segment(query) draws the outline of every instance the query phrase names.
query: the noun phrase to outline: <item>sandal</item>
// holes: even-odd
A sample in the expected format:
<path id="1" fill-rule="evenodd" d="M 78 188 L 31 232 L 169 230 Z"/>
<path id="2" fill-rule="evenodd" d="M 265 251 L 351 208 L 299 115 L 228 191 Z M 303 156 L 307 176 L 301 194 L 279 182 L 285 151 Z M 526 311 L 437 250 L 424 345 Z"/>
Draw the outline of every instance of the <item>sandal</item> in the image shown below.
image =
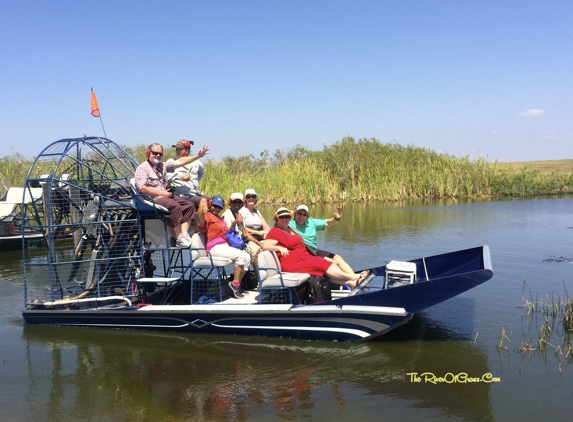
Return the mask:
<path id="1" fill-rule="evenodd" d="M 359 286 L 362 282 L 364 282 L 370 273 L 370 270 L 365 270 L 361 272 L 360 275 L 359 279 L 357 281 L 355 288 Z"/>

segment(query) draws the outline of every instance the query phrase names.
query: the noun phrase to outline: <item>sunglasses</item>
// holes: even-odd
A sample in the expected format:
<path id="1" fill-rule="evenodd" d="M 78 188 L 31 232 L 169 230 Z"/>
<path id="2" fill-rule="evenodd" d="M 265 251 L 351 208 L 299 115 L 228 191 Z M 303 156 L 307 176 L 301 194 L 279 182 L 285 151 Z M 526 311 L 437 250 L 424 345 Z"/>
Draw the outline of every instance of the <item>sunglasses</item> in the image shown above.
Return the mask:
<path id="1" fill-rule="evenodd" d="M 246 199 L 255 199 L 258 197 L 255 195 L 246 195 Z"/>
<path id="2" fill-rule="evenodd" d="M 301 212 L 297 212 L 297 215 L 301 216 L 305 216 L 305 217 L 309 215 L 306 213 Z"/>
<path id="3" fill-rule="evenodd" d="M 150 151 L 150 153 L 156 156 L 162 157 L 163 155 L 163 153 L 162 152 Z"/>
<path id="4" fill-rule="evenodd" d="M 285 215 L 287 216 L 280 216 L 277 218 L 282 219 L 291 219 L 291 216 L 289 215 Z"/>
<path id="5" fill-rule="evenodd" d="M 238 200 L 234 200 L 233 199 L 232 204 L 242 204 L 243 202 L 244 201 L 240 200 L 236 199 Z"/>
<path id="6" fill-rule="evenodd" d="M 217 205 L 213 204 L 212 206 L 213 208 L 221 210 L 223 208 Z"/>

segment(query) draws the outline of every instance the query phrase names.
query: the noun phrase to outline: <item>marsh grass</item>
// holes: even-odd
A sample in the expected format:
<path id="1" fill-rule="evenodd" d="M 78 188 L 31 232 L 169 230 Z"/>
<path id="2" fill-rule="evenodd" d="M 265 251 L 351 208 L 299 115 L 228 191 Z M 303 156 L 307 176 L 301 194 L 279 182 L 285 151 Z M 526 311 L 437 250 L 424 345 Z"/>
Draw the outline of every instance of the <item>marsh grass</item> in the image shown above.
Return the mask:
<path id="1" fill-rule="evenodd" d="M 233 192 L 243 192 L 248 188 L 255 188 L 259 194 L 261 204 L 291 204 L 302 202 L 311 204 L 334 202 L 385 201 L 398 201 L 412 199 L 430 199 L 497 197 L 530 197 L 540 195 L 556 195 L 573 193 L 573 174 L 544 173 L 494 162 L 489 162 L 482 158 L 458 157 L 440 153 L 424 148 L 394 144 L 385 144 L 375 139 L 355 139 L 351 137 L 347 137 L 318 151 L 312 151 L 298 145 L 289 150 L 263 151 L 257 157 L 250 155 L 235 157 L 227 156 L 220 160 L 203 159 L 207 171 L 201 182 L 201 190 L 210 195 L 220 194 L 226 198 Z M 22 186 L 31 161 L 18 153 L 0 159 L 1 172 L 7 177 L 12 186 Z M 137 162 L 145 161 L 145 144 L 133 147 L 122 146 Z M 174 149 L 170 147 L 164 149 L 165 159 L 174 156 Z"/>
<path id="2" fill-rule="evenodd" d="M 545 356 L 548 350 L 554 350 L 554 354 L 557 360 L 560 374 L 563 364 L 570 365 L 573 361 L 573 348 L 571 342 L 573 334 L 573 303 L 564 284 L 564 296 L 559 296 L 554 292 L 533 300 L 533 295 L 525 280 L 523 290 L 527 287 L 529 291 L 529 299 L 522 296 L 522 320 L 529 327 L 528 331 L 537 337 L 526 339 L 526 333 L 522 334 L 521 346 L 516 349 L 520 353 L 530 355 L 535 354 Z M 497 348 L 503 347 L 505 332 L 502 324 L 502 338 Z"/>
<path id="3" fill-rule="evenodd" d="M 524 324 L 524 330 L 521 336 L 521 344 L 514 350 L 525 356 L 540 356 L 546 358 L 548 353 L 552 351 L 556 359 L 559 373 L 561 374 L 563 365 L 570 365 L 573 361 L 573 349 L 572 345 L 573 329 L 571 322 L 573 318 L 573 303 L 564 284 L 564 296 L 558 296 L 554 291 L 551 295 L 547 294 L 541 298 L 537 295 L 534 301 L 532 291 L 524 279 L 523 286 L 523 292 L 527 287 L 529 298 L 522 297 L 522 310 L 521 319 Z M 511 351 L 504 341 L 512 342 L 501 320 L 501 327 L 500 340 L 497 346 L 498 351 L 505 354 L 508 359 Z"/>
<path id="4" fill-rule="evenodd" d="M 512 341 L 509 338 L 506 334 L 505 328 L 503 322 L 501 322 L 501 326 L 500 341 L 497 347 L 499 351 L 509 351 L 508 347 L 504 345 L 504 341 L 506 340 L 510 342 Z"/>

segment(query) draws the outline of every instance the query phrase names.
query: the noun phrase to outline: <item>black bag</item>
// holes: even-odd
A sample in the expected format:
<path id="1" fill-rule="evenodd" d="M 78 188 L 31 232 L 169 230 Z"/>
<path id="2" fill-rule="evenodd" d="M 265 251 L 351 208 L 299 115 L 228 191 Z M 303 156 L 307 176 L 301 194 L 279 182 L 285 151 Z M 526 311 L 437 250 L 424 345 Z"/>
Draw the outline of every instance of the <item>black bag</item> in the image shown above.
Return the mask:
<path id="1" fill-rule="evenodd" d="M 264 240 L 264 237 L 262 235 L 256 234 L 251 233 L 251 234 L 254 238 L 260 242 Z"/>
<path id="2" fill-rule="evenodd" d="M 257 288 L 258 284 L 258 280 L 257 275 L 255 271 L 247 271 L 244 276 L 242 280 L 242 285 L 245 290 L 254 290 Z"/>
<path id="3" fill-rule="evenodd" d="M 311 246 L 307 245 L 305 245 L 307 250 L 311 255 L 318 256 L 318 249 L 315 248 Z"/>
<path id="4" fill-rule="evenodd" d="M 306 304 L 310 304 L 315 303 L 328 301 L 332 300 L 332 296 L 330 287 L 330 283 L 324 277 L 320 276 L 311 275 L 307 281 L 308 285 L 306 291 Z"/>

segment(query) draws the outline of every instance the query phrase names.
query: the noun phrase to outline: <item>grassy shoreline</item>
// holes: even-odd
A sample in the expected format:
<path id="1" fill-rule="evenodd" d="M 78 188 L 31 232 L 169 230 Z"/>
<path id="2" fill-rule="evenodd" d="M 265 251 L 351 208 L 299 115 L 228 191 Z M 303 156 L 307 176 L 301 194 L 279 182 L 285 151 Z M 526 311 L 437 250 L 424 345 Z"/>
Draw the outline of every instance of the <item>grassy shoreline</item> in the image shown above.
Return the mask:
<path id="1" fill-rule="evenodd" d="M 564 159 L 560 160 L 531 161 L 525 162 L 517 162 L 499 163 L 501 164 L 505 164 L 517 170 L 523 170 L 538 171 L 541 173 L 550 173 L 567 175 L 568 174 L 573 174 L 573 159 Z"/>
<path id="2" fill-rule="evenodd" d="M 298 145 L 289 150 L 264 151 L 257 157 L 250 155 L 235 157 L 228 156 L 219 161 L 205 160 L 206 173 L 201 183 L 202 190 L 211 195 L 220 194 L 227 198 L 234 191 L 244 192 L 248 188 L 255 188 L 261 197 L 261 203 L 274 204 L 278 203 L 289 204 L 300 202 L 317 203 L 360 201 L 398 201 L 408 199 L 417 199 L 533 197 L 544 195 L 564 195 L 573 193 L 573 160 L 557 160 L 553 162 L 506 163 L 488 162 L 482 158 L 457 157 L 438 153 L 429 149 L 395 144 L 385 144 L 375 139 L 356 139 L 347 137 L 318 151 L 312 151 Z M 14 154 L 0 159 L 1 171 L 12 186 L 22 186 L 27 172 L 32 162 L 19 154 Z M 123 148 L 139 162 L 145 161 L 145 145 Z M 174 155 L 173 148 L 166 148 L 165 155 L 169 157 Z"/>

